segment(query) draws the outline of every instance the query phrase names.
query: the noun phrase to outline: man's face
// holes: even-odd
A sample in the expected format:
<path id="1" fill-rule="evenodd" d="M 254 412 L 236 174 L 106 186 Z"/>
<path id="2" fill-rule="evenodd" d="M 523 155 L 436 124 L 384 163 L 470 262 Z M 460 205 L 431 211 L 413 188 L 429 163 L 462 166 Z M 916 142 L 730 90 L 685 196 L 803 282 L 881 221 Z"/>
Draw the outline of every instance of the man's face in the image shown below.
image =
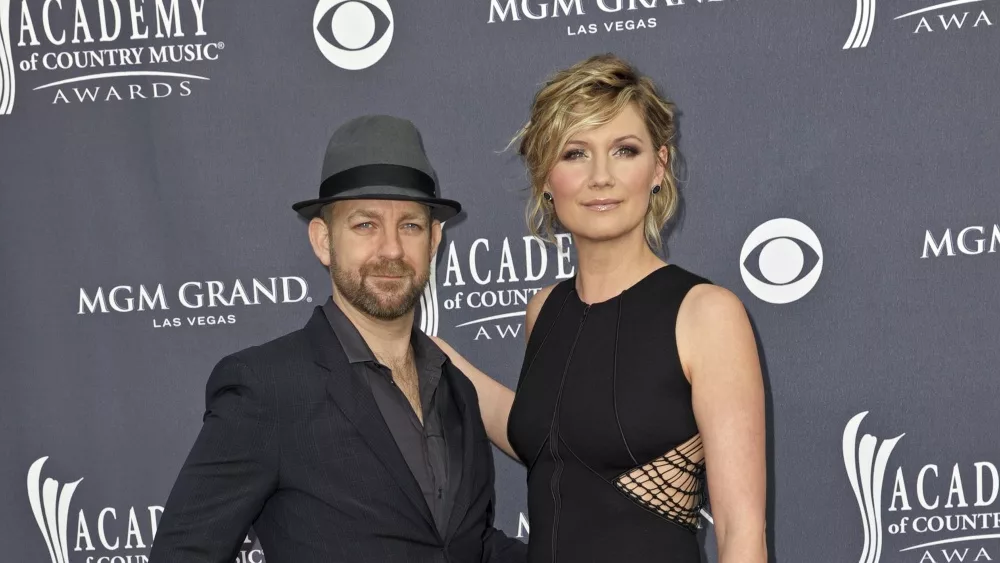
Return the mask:
<path id="1" fill-rule="evenodd" d="M 369 316 L 384 320 L 398 319 L 413 310 L 429 278 L 430 266 L 441 237 L 441 222 L 431 220 L 428 207 L 417 202 L 384 200 L 347 200 L 333 204 L 329 225 L 322 219 L 314 219 L 310 226 L 310 237 L 317 256 L 330 270 L 335 290 L 350 304 Z"/>

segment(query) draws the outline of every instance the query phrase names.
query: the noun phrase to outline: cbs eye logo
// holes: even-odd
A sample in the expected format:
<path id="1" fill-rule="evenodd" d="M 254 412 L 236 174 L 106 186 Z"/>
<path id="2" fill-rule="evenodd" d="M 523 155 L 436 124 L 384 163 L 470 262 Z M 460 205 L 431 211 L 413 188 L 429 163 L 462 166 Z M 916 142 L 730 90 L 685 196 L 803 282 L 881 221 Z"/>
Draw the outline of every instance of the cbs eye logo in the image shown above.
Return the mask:
<path id="1" fill-rule="evenodd" d="M 796 220 L 778 217 L 759 226 L 748 236 L 741 250 L 740 267 L 742 277 L 749 290 L 761 300 L 775 304 L 786 304 L 802 298 L 815 286 L 821 274 L 823 263 L 823 251 L 818 238 L 808 226 Z"/>
<path id="2" fill-rule="evenodd" d="M 358 70 L 370 67 L 381 59 L 387 51 L 392 39 L 393 31 L 393 15 L 387 0 L 320 0 L 314 12 L 313 25 L 314 38 L 321 53 L 334 65 L 349 70 Z"/>

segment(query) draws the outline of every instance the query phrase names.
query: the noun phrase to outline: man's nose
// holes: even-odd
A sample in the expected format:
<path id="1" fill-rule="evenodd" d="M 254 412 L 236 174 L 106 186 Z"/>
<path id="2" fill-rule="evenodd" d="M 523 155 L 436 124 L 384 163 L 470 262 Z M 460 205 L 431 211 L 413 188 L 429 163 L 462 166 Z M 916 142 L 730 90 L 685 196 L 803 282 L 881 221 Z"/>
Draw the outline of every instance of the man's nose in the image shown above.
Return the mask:
<path id="1" fill-rule="evenodd" d="M 403 257 L 403 249 L 400 234 L 395 230 L 391 230 L 385 229 L 379 249 L 379 255 L 384 258 L 397 259 Z"/>

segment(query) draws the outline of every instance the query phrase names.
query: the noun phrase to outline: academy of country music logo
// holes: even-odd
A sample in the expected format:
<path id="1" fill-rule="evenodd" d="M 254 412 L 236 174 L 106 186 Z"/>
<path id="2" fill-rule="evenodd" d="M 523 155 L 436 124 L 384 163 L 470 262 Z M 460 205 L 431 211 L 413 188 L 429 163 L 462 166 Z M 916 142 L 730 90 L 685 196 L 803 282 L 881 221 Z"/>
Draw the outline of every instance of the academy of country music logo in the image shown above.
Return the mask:
<path id="1" fill-rule="evenodd" d="M 720 7 L 724 0 L 499 0 L 488 0 L 489 6 L 487 24 L 554 20 L 561 23 L 567 36 L 586 36 L 602 33 L 632 32 L 657 28 L 658 23 L 657 16 L 679 15 L 683 9 L 701 6 L 706 7 L 713 6 Z M 600 21 L 592 21 L 596 15 Z"/>
<path id="2" fill-rule="evenodd" d="M 296 276 L 275 276 L 264 278 L 238 279 L 230 281 L 187 281 L 168 288 L 163 283 L 151 284 L 100 286 L 93 288 L 79 288 L 77 315 L 125 313 L 145 313 L 151 320 L 153 328 L 196 327 L 206 327 L 236 324 L 238 317 L 234 309 L 269 304 L 281 304 L 312 303 L 308 283 L 304 278 Z"/>
<path id="3" fill-rule="evenodd" d="M 218 60 L 225 47 L 224 42 L 210 40 L 205 17 L 206 0 L 23 0 L 0 0 L 0 115 L 10 114 L 24 89 L 22 82 L 27 82 L 31 92 L 37 92 L 55 105 L 161 99 L 173 97 L 188 97 L 202 84 L 210 79 L 201 72 L 188 72 L 190 66 L 199 68 Z M 185 72 L 176 72 L 176 66 L 183 64 Z"/>
<path id="4" fill-rule="evenodd" d="M 42 479 L 42 471 L 47 460 L 47 456 L 38 459 L 30 466 L 27 476 L 28 501 L 52 563 L 146 563 L 148 550 L 156 533 L 159 518 L 163 510 L 162 506 L 134 507 L 103 507 L 95 518 L 93 512 L 89 514 L 82 509 L 74 514 L 71 505 L 74 494 L 84 478 L 79 478 L 66 484 L 50 477 Z M 75 526 L 70 522 L 75 516 Z M 71 553 L 80 555 L 71 558 Z"/>
<path id="5" fill-rule="evenodd" d="M 869 413 L 865 411 L 853 416 L 843 429 L 842 444 L 845 469 L 859 509 L 863 533 L 859 563 L 936 563 L 940 562 L 957 563 L 994 561 L 1000 558 L 1000 514 L 996 506 L 1000 489 L 1000 476 L 995 461 L 982 460 L 968 463 L 937 459 L 917 467 L 900 465 L 891 470 L 890 458 L 904 437 L 910 445 L 916 437 L 894 432 L 894 437 L 883 440 L 867 432 L 859 437 L 861 424 Z"/>
<path id="6" fill-rule="evenodd" d="M 471 241 L 451 241 L 443 251 L 444 256 L 432 262 L 429 282 L 420 301 L 419 315 L 420 329 L 431 335 L 438 335 L 442 316 L 459 331 L 470 331 L 476 341 L 524 337 L 522 322 L 528 300 L 542 288 L 573 276 L 576 272 L 571 258 L 572 236 L 564 233 L 556 235 L 555 245 L 550 245 L 533 236 L 500 239 L 478 238 Z"/>
<path id="7" fill-rule="evenodd" d="M 748 289 L 758 298 L 771 304 L 787 304 L 802 298 L 814 288 L 819 279 L 823 266 L 823 248 L 814 231 L 802 222 L 788 218 L 777 218 L 763 223 L 752 231 L 745 241 L 740 253 L 739 264 L 741 275 Z"/>
<path id="8" fill-rule="evenodd" d="M 894 16 L 892 21 L 905 28 L 911 34 L 935 34 L 939 32 L 965 31 L 992 28 L 1000 15 L 996 10 L 993 0 L 954 0 L 938 1 L 928 4 L 925 0 L 922 7 L 917 8 L 911 3 L 902 3 L 889 0 L 888 6 L 883 7 L 886 1 L 868 0 L 850 0 L 857 5 L 851 30 L 842 49 L 860 49 L 868 46 L 876 21 L 876 6 L 880 7 L 878 13 L 888 10 L 900 14 Z"/>
<path id="9" fill-rule="evenodd" d="M 315 7 L 312 25 L 314 38 L 320 51 L 329 62 L 343 69 L 356 70 L 368 68 L 380 60 L 386 53 L 393 38 L 394 24 L 394 17 L 387 0 L 320 0 Z"/>
<path id="10" fill-rule="evenodd" d="M 42 478 L 43 468 L 50 457 L 44 456 L 32 463 L 27 474 L 27 490 L 28 502 L 41 535 L 51 563 L 148 563 L 148 550 L 152 546 L 163 511 L 163 506 L 104 507 L 99 510 L 86 510 L 82 508 L 74 512 L 72 505 L 74 495 L 84 479 L 78 478 L 71 482 L 62 482 L 51 477 Z M 264 563 L 263 551 L 255 548 L 248 536 L 234 563 Z"/>
<path id="11" fill-rule="evenodd" d="M 984 254 L 997 254 L 1000 249 L 1000 223 L 991 225 L 973 225 L 955 230 L 954 235 L 951 228 L 946 228 L 937 235 L 930 230 L 925 230 L 921 255 L 922 259 L 943 257 L 968 256 L 976 256 Z"/>

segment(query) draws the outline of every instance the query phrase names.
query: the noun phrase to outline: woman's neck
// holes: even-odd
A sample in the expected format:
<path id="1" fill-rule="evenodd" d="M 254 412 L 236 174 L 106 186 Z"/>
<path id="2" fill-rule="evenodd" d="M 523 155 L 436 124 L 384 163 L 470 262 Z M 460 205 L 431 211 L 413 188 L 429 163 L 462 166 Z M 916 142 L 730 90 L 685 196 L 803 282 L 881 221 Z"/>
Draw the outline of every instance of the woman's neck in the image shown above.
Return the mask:
<path id="1" fill-rule="evenodd" d="M 626 235 L 615 239 L 597 241 L 574 237 L 574 242 L 577 248 L 577 263 L 576 290 L 583 301 L 587 303 L 601 302 L 615 297 L 666 263 L 650 249 L 645 240 L 644 232 L 641 227 Z"/>

